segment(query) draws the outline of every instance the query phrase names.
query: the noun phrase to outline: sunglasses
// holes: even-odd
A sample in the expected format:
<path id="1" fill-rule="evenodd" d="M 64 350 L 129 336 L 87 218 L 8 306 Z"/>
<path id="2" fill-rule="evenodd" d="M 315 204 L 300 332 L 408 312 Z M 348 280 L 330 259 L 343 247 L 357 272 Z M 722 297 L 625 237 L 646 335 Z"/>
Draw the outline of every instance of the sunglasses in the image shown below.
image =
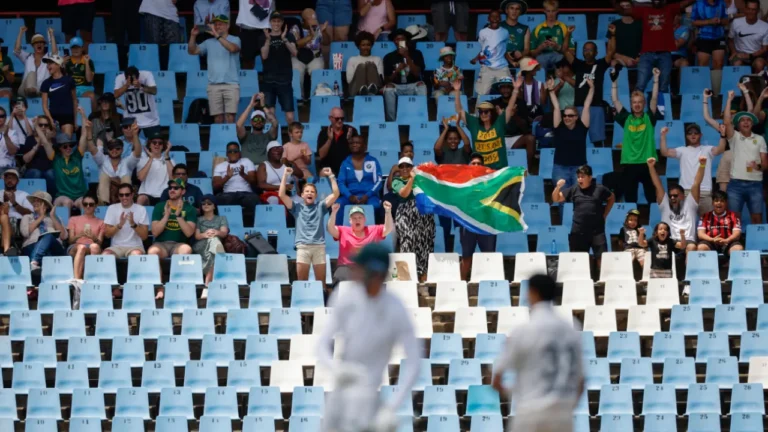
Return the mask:
<path id="1" fill-rule="evenodd" d="M 482 110 L 478 110 L 478 113 L 482 115 L 483 114 L 489 114 L 493 111 L 489 110 L 483 109 Z"/>
<path id="2" fill-rule="evenodd" d="M 564 114 L 563 117 L 566 118 L 575 118 L 578 116 L 575 114 Z"/>
<path id="3" fill-rule="evenodd" d="M 118 196 L 122 198 L 125 197 L 130 197 L 134 195 L 131 193 L 119 193 Z"/>
<path id="4" fill-rule="evenodd" d="M 38 125 L 38 127 L 45 128 L 49 128 L 50 126 L 49 124 L 45 123 L 41 124 L 40 122 Z"/>
<path id="5" fill-rule="evenodd" d="M 0 118 L 4 119 L 5 118 L 7 117 L 6 114 L 0 114 Z"/>
<path id="6" fill-rule="evenodd" d="M 236 149 L 229 149 L 231 150 L 227 150 L 228 155 L 229 154 L 233 154 L 240 153 L 240 150 Z"/>
<path id="7" fill-rule="evenodd" d="M 168 188 L 171 190 L 180 190 L 181 188 L 177 186 L 172 186 Z"/>
<path id="8" fill-rule="evenodd" d="M 680 195 L 678 194 L 669 194 L 669 198 L 674 198 L 676 199 L 680 197 Z"/>
<path id="9" fill-rule="evenodd" d="M 265 119 L 261 117 L 256 117 L 252 119 L 252 122 L 256 123 L 260 123 L 265 121 Z"/>
<path id="10" fill-rule="evenodd" d="M 174 173 L 174 176 L 177 177 L 187 176 L 188 174 L 185 172 L 180 172 L 178 173 Z"/>
<path id="11" fill-rule="evenodd" d="M 131 125 L 126 125 L 128 126 L 122 126 L 122 129 L 130 129 L 131 127 Z"/>
<path id="12" fill-rule="evenodd" d="M 82 205 L 84 207 L 96 207 L 96 203 L 94 202 L 83 202 Z"/>
<path id="13" fill-rule="evenodd" d="M 162 141 L 153 141 L 149 144 L 154 145 L 164 145 L 164 142 Z"/>
<path id="14" fill-rule="evenodd" d="M 344 117 L 332 117 L 330 118 L 336 121 L 343 121 L 344 119 Z"/>
<path id="15" fill-rule="evenodd" d="M 693 130 L 687 132 L 687 135 L 696 135 L 701 134 L 697 131 Z"/>
<path id="16" fill-rule="evenodd" d="M 68 143 L 67 144 L 63 144 L 59 147 L 64 150 L 65 150 L 73 148 L 73 145 Z"/>
<path id="17" fill-rule="evenodd" d="M 202 203 L 203 206 L 212 206 L 213 204 L 212 202 L 208 201 Z"/>

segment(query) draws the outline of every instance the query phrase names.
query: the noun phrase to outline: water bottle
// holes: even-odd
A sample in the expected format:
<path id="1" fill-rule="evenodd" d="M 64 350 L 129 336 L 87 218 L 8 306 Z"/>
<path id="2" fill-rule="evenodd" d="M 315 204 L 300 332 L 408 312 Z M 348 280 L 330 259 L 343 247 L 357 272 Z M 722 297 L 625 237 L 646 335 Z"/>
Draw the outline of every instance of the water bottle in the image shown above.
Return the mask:
<path id="1" fill-rule="evenodd" d="M 338 81 L 334 81 L 333 90 L 333 95 L 335 96 L 339 96 L 340 91 L 339 90 L 339 86 Z"/>
<path id="2" fill-rule="evenodd" d="M 550 254 L 553 255 L 557 255 L 558 253 L 557 248 L 557 244 L 555 239 L 553 239 L 551 243 L 551 247 Z"/>

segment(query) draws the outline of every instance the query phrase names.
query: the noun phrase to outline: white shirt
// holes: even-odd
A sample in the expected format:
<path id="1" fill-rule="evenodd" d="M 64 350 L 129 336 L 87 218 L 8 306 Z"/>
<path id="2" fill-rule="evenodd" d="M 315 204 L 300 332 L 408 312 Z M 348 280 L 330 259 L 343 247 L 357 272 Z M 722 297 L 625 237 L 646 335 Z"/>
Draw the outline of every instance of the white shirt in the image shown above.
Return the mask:
<path id="1" fill-rule="evenodd" d="M 269 16 L 274 9 L 274 1 L 269 0 L 269 12 L 265 18 L 260 20 L 250 12 L 251 9 L 254 5 L 254 0 L 239 0 L 238 17 L 237 15 L 236 24 L 240 27 L 248 29 L 263 29 L 270 28 Z"/>
<path id="2" fill-rule="evenodd" d="M 131 176 L 139 161 L 139 158 L 137 158 L 131 154 L 125 157 L 122 157 L 118 165 L 117 169 L 114 168 L 110 158 L 104 154 L 101 146 L 99 146 L 97 153 L 93 157 L 94 162 L 99 166 L 102 172 L 111 178 L 120 177 Z"/>
<path id="3" fill-rule="evenodd" d="M 692 187 L 694 179 L 699 167 L 699 157 L 703 156 L 707 157 L 705 172 L 703 180 L 700 187 L 701 192 L 712 192 L 712 170 L 711 166 L 712 152 L 715 147 L 706 145 L 701 145 L 697 147 L 690 146 L 675 148 L 675 158 L 680 161 L 680 173 L 679 184 L 685 189 L 689 191 Z"/>
<path id="4" fill-rule="evenodd" d="M 366 63 L 373 63 L 376 67 L 378 71 L 379 75 L 383 76 L 383 59 L 377 56 L 372 56 L 364 57 L 359 55 L 350 57 L 347 63 L 346 78 L 348 83 L 351 83 L 355 73 L 357 67 Z"/>
<path id="5" fill-rule="evenodd" d="M 13 116 L 9 114 L 7 120 L 10 124 L 11 129 L 9 131 L 9 135 L 12 141 L 19 147 L 25 144 L 27 137 L 34 135 L 34 126 L 30 127 L 27 123 L 27 120 L 16 120 Z M 31 123 L 31 120 L 28 122 Z"/>
<path id="6" fill-rule="evenodd" d="M 132 212 L 135 224 L 149 226 L 149 221 L 145 207 L 139 205 L 134 203 L 130 208 L 124 208 L 120 203 L 109 205 L 104 220 L 105 224 L 117 227 L 120 223 L 120 218 L 122 214 Z M 143 250 L 143 242 L 133 228 L 126 222 L 120 230 L 111 238 L 111 246 L 124 247 L 141 247 Z"/>
<path id="7" fill-rule="evenodd" d="M 282 177 L 286 167 L 283 165 L 276 169 L 267 161 L 261 163 L 265 166 L 266 176 L 266 181 L 268 184 L 280 186 L 279 185 L 281 182 Z"/>
<path id="8" fill-rule="evenodd" d="M 5 134 L 0 134 L 0 167 L 4 168 L 9 167 L 15 167 L 16 163 L 15 161 L 15 157 L 9 154 L 8 150 L 8 146 L 12 146 L 17 147 L 14 143 L 12 138 L 8 140 L 5 139 Z"/>
<path id="9" fill-rule="evenodd" d="M 170 179 L 169 176 L 164 155 L 157 159 L 150 159 L 146 152 L 142 152 L 142 155 L 138 163 L 137 168 L 139 171 L 145 167 L 148 162 L 152 164 L 145 179 L 141 184 L 139 190 L 139 194 L 143 194 L 151 196 L 159 199 L 163 191 L 167 188 L 167 184 Z"/>
<path id="10" fill-rule="evenodd" d="M 694 242 L 696 238 L 698 215 L 698 204 L 695 200 L 692 194 L 688 194 L 681 204 L 679 214 L 675 214 L 670 207 L 669 199 L 666 193 L 661 204 L 660 203 L 661 220 L 669 225 L 671 231 L 669 236 L 675 240 L 681 240 L 679 230 L 685 230 L 685 237 L 688 242 Z"/>
<path id="11" fill-rule="evenodd" d="M 172 0 L 143 0 L 138 13 L 149 14 L 178 23 L 178 11 L 176 6 Z"/>
<path id="12" fill-rule="evenodd" d="M 226 177 L 228 167 L 232 166 L 233 176 L 223 185 L 223 193 L 238 192 L 253 192 L 251 185 L 242 177 L 240 175 L 240 167 L 242 166 L 246 174 L 251 173 L 257 169 L 251 160 L 246 158 L 242 158 L 236 163 L 222 162 L 215 167 L 213 175 L 215 177 Z"/>
<path id="13" fill-rule="evenodd" d="M 25 208 L 31 211 L 34 211 L 33 207 L 28 200 L 29 193 L 17 189 L 15 192 L 15 196 L 16 202 Z M 21 219 L 22 215 L 12 206 L 10 206 L 8 215 L 10 219 L 11 218 Z M 0 201 L 4 202 L 4 196 L 5 190 L 0 190 Z"/>
<path id="14" fill-rule="evenodd" d="M 507 30 L 501 27 L 495 30 L 488 27 L 480 30 L 478 41 L 481 45 L 482 55 L 479 61 L 481 65 L 496 69 L 509 67 L 505 58 L 506 49 L 506 45 L 509 38 L 509 34 Z"/>
<path id="15" fill-rule="evenodd" d="M 748 24 L 745 17 L 741 17 L 731 21 L 729 37 L 734 40 L 734 46 L 737 52 L 751 54 L 761 49 L 763 45 L 768 45 L 768 23 L 759 19 L 753 24 Z"/>
<path id="16" fill-rule="evenodd" d="M 139 88 L 129 86 L 122 98 L 126 113 L 125 117 L 131 117 L 135 118 L 137 123 L 140 128 L 145 128 L 159 125 L 159 117 L 154 95 L 145 92 Z M 148 87 L 157 87 L 153 74 L 148 71 L 139 71 L 139 84 Z M 125 74 L 121 73 L 116 76 L 114 90 L 121 88 L 125 83 Z"/>
<path id="17" fill-rule="evenodd" d="M 761 164 L 761 153 L 768 153 L 764 138 L 760 135 L 754 133 L 749 137 L 744 137 L 739 131 L 734 131 L 734 135 L 728 140 L 733 154 L 733 159 L 731 167 L 731 178 L 734 179 L 750 181 L 762 181 L 763 177 L 763 172 L 754 168 L 749 173 L 746 165 L 750 162 Z"/>
<path id="18" fill-rule="evenodd" d="M 19 54 L 13 53 L 25 64 L 24 74 L 25 78 L 28 73 L 36 71 L 37 89 L 39 90 L 44 80 L 50 77 L 47 67 L 45 63 L 41 61 L 39 66 L 35 66 L 35 58 L 34 54 L 23 50 Z"/>
<path id="19" fill-rule="evenodd" d="M 421 347 L 415 335 L 410 316 L 398 298 L 383 289 L 376 298 L 369 297 L 363 285 L 357 284 L 339 297 L 339 289 L 334 292 L 329 301 L 329 306 L 334 310 L 317 346 L 319 360 L 331 373 L 338 364 L 334 363 L 332 351 L 335 336 L 342 341 L 343 351 L 340 362 L 361 365 L 367 372 L 368 384 L 370 388 L 377 392 L 395 345 L 401 345 L 406 355 L 409 375 L 405 377 L 401 376 L 398 385 L 400 390 L 395 397 L 388 402 L 390 407 L 399 407 L 405 396 L 410 397 L 410 390 L 418 378 Z"/>
<path id="20" fill-rule="evenodd" d="M 543 411 L 564 405 L 575 407 L 579 397 L 579 384 L 583 378 L 581 336 L 573 327 L 573 323 L 565 320 L 555 312 L 550 302 L 540 302 L 531 307 L 529 322 L 514 328 L 508 337 L 504 349 L 494 364 L 494 375 L 502 374 L 506 371 L 515 371 L 516 378 L 512 394 L 517 412 Z"/>

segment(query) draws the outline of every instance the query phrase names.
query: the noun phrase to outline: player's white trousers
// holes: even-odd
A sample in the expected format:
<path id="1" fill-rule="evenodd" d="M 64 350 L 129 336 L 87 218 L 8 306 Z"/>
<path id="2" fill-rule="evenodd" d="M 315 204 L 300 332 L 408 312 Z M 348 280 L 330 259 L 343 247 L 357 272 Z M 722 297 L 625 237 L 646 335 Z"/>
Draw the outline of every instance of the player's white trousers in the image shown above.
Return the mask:
<path id="1" fill-rule="evenodd" d="M 523 411 L 517 410 L 514 417 L 509 421 L 511 426 L 507 429 L 512 432 L 573 432 L 573 405 L 568 406 L 560 408 L 549 408 L 545 410 L 538 410 L 534 411 L 528 410 Z"/>
<path id="2" fill-rule="evenodd" d="M 329 396 L 326 401 L 326 407 L 323 422 L 325 432 L 367 432 L 379 409 L 380 402 L 378 389 L 365 386 L 353 386 L 344 388 L 336 388 Z"/>

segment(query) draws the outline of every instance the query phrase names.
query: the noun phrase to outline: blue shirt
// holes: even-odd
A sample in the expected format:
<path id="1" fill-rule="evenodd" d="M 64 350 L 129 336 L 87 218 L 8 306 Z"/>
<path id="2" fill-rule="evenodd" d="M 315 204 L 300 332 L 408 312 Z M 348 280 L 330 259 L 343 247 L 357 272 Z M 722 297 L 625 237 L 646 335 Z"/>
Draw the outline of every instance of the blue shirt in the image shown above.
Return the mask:
<path id="1" fill-rule="evenodd" d="M 194 4 L 194 21 L 195 25 L 205 25 L 206 18 L 208 18 L 208 22 L 212 22 L 213 17 L 221 15 L 230 16 L 230 7 L 229 0 L 213 0 L 212 2 L 209 0 L 197 0 Z"/>
<path id="2" fill-rule="evenodd" d="M 722 0 L 716 0 L 714 5 L 710 4 L 707 0 L 697 0 L 692 9 L 691 18 L 693 21 L 704 20 L 715 18 L 727 18 L 725 2 Z M 705 40 L 715 40 L 725 38 L 725 28 L 721 25 L 706 25 L 698 28 L 698 38 Z"/>
<path id="3" fill-rule="evenodd" d="M 676 41 L 680 39 L 684 39 L 688 41 L 690 37 L 690 29 L 687 25 L 682 25 L 675 29 L 674 33 L 674 37 Z M 687 43 L 677 50 L 672 52 L 672 55 L 676 55 L 684 57 L 688 56 Z"/>
<path id="4" fill-rule="evenodd" d="M 311 205 L 307 205 L 302 202 L 294 202 L 290 212 L 295 218 L 296 226 L 295 245 L 318 245 L 325 244 L 325 229 L 324 216 L 329 213 L 329 208 L 327 207 L 324 199 L 323 199 Z"/>
<path id="5" fill-rule="evenodd" d="M 382 178 L 382 171 L 378 160 L 366 153 L 363 165 L 363 171 L 361 180 L 358 180 L 352 160 L 352 156 L 348 156 L 342 163 L 339 170 L 338 180 L 338 184 L 341 195 L 345 197 L 367 195 L 369 198 L 378 194 L 383 185 Z"/>
<path id="6" fill-rule="evenodd" d="M 239 84 L 239 77 L 240 65 L 239 52 L 232 53 L 228 50 L 215 38 L 211 38 L 204 41 L 199 47 L 200 55 L 207 55 L 208 59 L 208 80 L 209 84 Z M 229 34 L 225 39 L 241 48 L 241 43 L 240 38 Z"/>

